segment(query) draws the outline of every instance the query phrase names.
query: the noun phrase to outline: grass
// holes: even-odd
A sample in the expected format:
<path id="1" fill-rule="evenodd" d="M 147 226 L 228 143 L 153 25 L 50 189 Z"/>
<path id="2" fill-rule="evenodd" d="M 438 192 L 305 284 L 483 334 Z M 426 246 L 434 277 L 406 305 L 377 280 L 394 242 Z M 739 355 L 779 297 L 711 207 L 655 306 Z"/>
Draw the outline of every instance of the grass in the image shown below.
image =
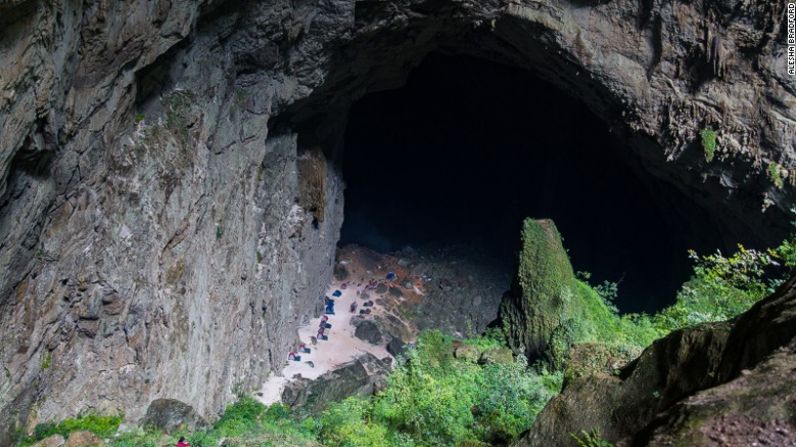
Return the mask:
<path id="1" fill-rule="evenodd" d="M 708 163 L 714 159 L 717 146 L 717 133 L 713 129 L 709 128 L 704 128 L 700 133 L 701 142 L 704 153 L 705 159 Z"/>
<path id="2" fill-rule="evenodd" d="M 70 433 L 78 431 L 89 431 L 103 438 L 112 436 L 117 430 L 123 419 L 123 415 L 105 416 L 91 413 L 73 418 L 67 419 L 57 424 L 51 423 L 45 423 L 39 424 L 35 427 L 31 436 L 23 436 L 19 442 L 19 446 L 28 446 L 57 433 L 67 439 Z"/>

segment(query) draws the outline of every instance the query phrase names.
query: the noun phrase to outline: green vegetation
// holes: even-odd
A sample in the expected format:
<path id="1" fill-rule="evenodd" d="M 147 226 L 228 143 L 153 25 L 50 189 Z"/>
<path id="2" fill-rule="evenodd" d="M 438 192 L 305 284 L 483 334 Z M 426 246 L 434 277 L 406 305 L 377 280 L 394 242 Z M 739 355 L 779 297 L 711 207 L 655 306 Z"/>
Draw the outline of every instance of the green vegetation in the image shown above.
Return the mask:
<path id="1" fill-rule="evenodd" d="M 523 245 L 519 261 L 518 281 L 522 290 L 522 297 L 511 303 L 504 302 L 501 311 L 511 347 L 518 351 L 522 346 L 532 347 L 531 354 L 541 354 L 548 367 L 554 370 L 565 370 L 568 361 L 570 348 L 576 343 L 600 343 L 610 345 L 612 351 L 637 353 L 660 335 L 648 321 L 637 315 L 619 316 L 613 302 L 618 291 L 616 284 L 606 283 L 596 289 L 579 278 L 591 277 L 586 273 L 574 274 L 560 235 L 552 221 L 527 219 L 523 224 L 522 239 Z M 540 348 L 545 349 L 541 353 L 534 350 Z"/>
<path id="2" fill-rule="evenodd" d="M 592 430 L 591 432 L 582 431 L 580 436 L 574 434 L 570 434 L 576 442 L 578 447 L 613 447 L 613 444 L 601 438 L 600 432 L 596 430 Z"/>
<path id="3" fill-rule="evenodd" d="M 422 333 L 416 349 L 408 351 L 407 357 L 391 375 L 386 389 L 371 399 L 350 398 L 334 405 L 317 419 L 319 424 L 319 440 L 331 447 L 358 446 L 440 446 L 455 445 L 468 441 L 486 442 L 511 440 L 529 427 L 548 400 L 560 390 L 561 375 L 528 368 L 523 357 L 513 362 L 481 365 L 470 359 L 454 357 L 453 340 L 437 331 Z M 480 337 L 463 342 L 481 351 L 503 347 L 499 340 L 488 337 Z"/>
<path id="4" fill-rule="evenodd" d="M 651 318 L 652 323 L 662 334 L 685 327 L 702 323 L 728 320 L 744 312 L 755 303 L 769 294 L 782 282 L 790 269 L 796 266 L 796 242 L 792 237 L 784 241 L 777 247 L 763 251 L 748 249 L 739 244 L 737 252 L 727 258 L 719 252 L 701 257 L 692 251 L 689 255 L 695 263 L 693 276 L 679 291 L 675 304 L 663 310 Z"/>
<path id="5" fill-rule="evenodd" d="M 409 350 L 389 379 L 386 389 L 367 399 L 353 397 L 334 404 L 319 415 L 301 414 L 279 404 L 266 407 L 248 397 L 241 397 L 238 402 L 230 406 L 212 427 L 191 434 L 183 433 L 195 447 L 217 446 L 223 438 L 226 446 L 273 445 L 310 446 L 322 444 L 328 447 L 452 446 L 469 440 L 473 443 L 510 440 L 527 430 L 548 400 L 560 391 L 562 376 L 527 366 L 524 358 L 504 363 L 480 364 L 474 360 L 454 357 L 454 340 L 438 331 L 422 333 L 415 349 Z M 167 436 L 151 431 L 140 430 L 114 436 L 109 439 L 109 447 L 155 446 L 173 443 L 180 434 Z M 502 347 L 499 331 L 492 331 L 490 337 L 480 337 L 460 342 L 481 352 Z M 114 417 L 112 427 L 100 429 L 87 428 L 106 438 L 112 435 L 121 419 Z M 50 428 L 35 438 L 40 439 L 54 433 L 68 434 L 66 421 L 58 426 L 61 432 Z"/>
<path id="6" fill-rule="evenodd" d="M 144 120 L 145 119 L 145 115 L 142 113 L 137 113 L 135 116 L 135 123 L 138 124 Z"/>
<path id="7" fill-rule="evenodd" d="M 37 260 L 41 262 L 51 262 L 55 260 L 55 258 L 43 247 L 41 247 L 36 250 L 35 254 L 34 254 Z"/>
<path id="8" fill-rule="evenodd" d="M 784 186 L 784 181 L 781 173 L 782 169 L 780 165 L 774 162 L 770 162 L 768 165 L 766 170 L 767 176 L 777 189 L 782 189 Z"/>
<path id="9" fill-rule="evenodd" d="M 533 344 L 543 339 L 541 357 L 550 369 L 565 371 L 566 378 L 581 375 L 596 367 L 610 373 L 617 364 L 632 358 L 657 339 L 675 330 L 701 323 L 724 321 L 733 318 L 773 291 L 796 264 L 796 238 L 791 237 L 774 248 L 761 251 L 748 249 L 739 245 L 737 252 L 729 256 L 718 253 L 701 256 L 692 251 L 688 254 L 695 263 L 691 279 L 682 286 L 673 305 L 653 315 L 639 314 L 619 315 L 614 302 L 619 292 L 617 283 L 606 282 L 593 287 L 586 282 L 592 276 L 586 272 L 573 273 L 558 233 L 551 221 L 526 220 L 523 229 L 523 249 L 520 255 L 519 281 L 523 292 L 522 300 L 504 313 L 508 333 L 515 349 L 523 343 Z M 574 352 L 576 365 L 569 365 Z M 581 344 L 587 349 L 572 350 Z"/>
<path id="10" fill-rule="evenodd" d="M 48 423 L 43 423 L 36 426 L 31 436 L 23 436 L 18 445 L 25 446 L 31 445 L 38 441 L 58 433 L 67 439 L 70 433 L 77 431 L 90 431 L 100 437 L 108 437 L 113 435 L 117 430 L 120 424 L 123 419 L 123 415 L 109 416 L 101 416 L 93 413 L 67 419 L 58 424 Z"/>
<path id="11" fill-rule="evenodd" d="M 224 231 L 223 232 L 223 227 L 219 224 L 217 224 L 215 234 L 216 240 L 220 240 L 222 238 Z"/>
<path id="12" fill-rule="evenodd" d="M 543 370 L 529 370 L 523 357 L 513 362 L 481 365 L 471 360 L 453 357 L 453 340 L 437 331 L 422 333 L 416 349 L 408 352 L 407 359 L 390 375 L 388 387 L 372 401 L 368 412 L 363 413 L 363 421 L 383 426 L 387 431 L 396 434 L 390 445 L 454 445 L 465 440 L 490 441 L 511 439 L 529 428 L 535 417 L 550 398 L 559 391 L 561 383 L 561 374 L 550 374 Z M 502 343 L 492 338 L 479 338 L 465 342 L 481 351 L 502 347 Z"/>
<path id="13" fill-rule="evenodd" d="M 52 358 L 51 353 L 47 352 L 42 356 L 40 366 L 42 370 L 46 370 L 50 368 L 52 362 Z"/>
<path id="14" fill-rule="evenodd" d="M 709 163 L 714 159 L 717 146 L 717 133 L 713 129 L 709 128 L 705 128 L 700 132 L 701 142 L 705 156 L 705 160 Z"/>
<path id="15" fill-rule="evenodd" d="M 165 127 L 170 130 L 180 143 L 184 146 L 190 141 L 189 120 L 190 118 L 191 108 L 194 98 L 192 93 L 185 91 L 175 91 L 163 98 L 163 103 L 165 110 Z"/>
<path id="16" fill-rule="evenodd" d="M 574 274 L 559 235 L 552 222 L 525 221 L 519 278 L 524 298 L 520 312 L 530 311 L 523 321 L 539 321 L 548 325 L 547 350 L 541 362 L 529 367 L 524 356 L 490 356 L 497 361 L 479 361 L 495 351 L 501 352 L 515 335 L 514 328 L 491 329 L 483 336 L 457 341 L 437 331 L 422 332 L 415 347 L 401 357 L 384 390 L 369 398 L 348 398 L 315 415 L 293 411 L 282 405 L 264 406 L 245 395 L 229 408 L 211 428 L 169 436 L 142 430 L 115 435 L 122 417 L 87 415 L 55 424 L 39 424 L 33 435 L 21 438 L 20 445 L 25 446 L 56 433 L 66 436 L 74 430 L 88 430 L 108 439 L 109 447 L 153 447 L 173 443 L 179 435 L 185 435 L 195 447 L 284 445 L 289 446 L 365 447 L 458 446 L 508 442 L 530 428 L 539 412 L 560 389 L 563 382 L 601 368 L 611 373 L 655 340 L 671 331 L 699 323 L 721 321 L 737 316 L 778 286 L 791 268 L 796 267 L 796 238 L 789 238 L 776 247 L 761 252 L 740 246 L 733 255 L 688 253 L 695 264 L 692 277 L 680 290 L 675 304 L 654 315 L 619 315 L 613 303 L 619 292 L 617 283 L 606 282 L 595 287 L 588 285 L 589 273 Z M 579 447 L 612 447 L 596 430 L 571 435 Z M 529 319 L 539 309 L 545 311 L 540 320 Z M 220 224 L 215 233 L 221 237 Z M 541 302 L 542 308 L 531 307 Z"/>
<path id="17" fill-rule="evenodd" d="M 258 264 L 261 263 L 263 257 L 261 252 L 258 249 L 256 252 L 256 260 Z"/>

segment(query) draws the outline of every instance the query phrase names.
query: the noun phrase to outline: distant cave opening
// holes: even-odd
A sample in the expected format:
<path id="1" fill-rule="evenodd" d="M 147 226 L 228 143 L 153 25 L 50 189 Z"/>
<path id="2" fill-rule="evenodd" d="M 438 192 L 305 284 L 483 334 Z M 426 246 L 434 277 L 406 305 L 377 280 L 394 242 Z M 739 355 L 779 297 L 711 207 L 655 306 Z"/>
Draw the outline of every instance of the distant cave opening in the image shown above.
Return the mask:
<path id="1" fill-rule="evenodd" d="M 431 54 L 413 71 L 402 88 L 368 94 L 351 107 L 344 138 L 343 169 L 345 183 L 345 216 L 339 246 L 356 243 L 384 253 L 406 248 L 467 247 L 489 268 L 505 270 L 507 276 L 513 275 L 521 223 L 525 217 L 553 219 L 561 232 L 575 270 L 591 272 L 591 284 L 621 280 L 617 304 L 622 312 L 653 312 L 671 303 L 691 270 L 687 249 L 713 250 L 723 245 L 708 214 L 670 185 L 656 179 L 642 169 L 633 152 L 610 132 L 608 125 L 576 99 L 524 71 L 470 57 Z"/>

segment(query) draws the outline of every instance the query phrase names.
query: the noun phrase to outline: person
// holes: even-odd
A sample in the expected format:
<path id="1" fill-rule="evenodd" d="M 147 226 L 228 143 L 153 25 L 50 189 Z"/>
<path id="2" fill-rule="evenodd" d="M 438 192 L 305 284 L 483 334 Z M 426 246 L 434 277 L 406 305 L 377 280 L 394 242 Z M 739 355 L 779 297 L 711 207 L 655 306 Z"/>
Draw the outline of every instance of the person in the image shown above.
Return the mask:
<path id="1" fill-rule="evenodd" d="M 183 437 L 180 437 L 176 445 L 176 447 L 190 447 L 190 443 L 186 441 L 187 440 Z"/>
<path id="2" fill-rule="evenodd" d="M 355 301 L 351 303 L 350 307 L 350 311 L 351 313 L 355 313 L 357 309 L 357 302 Z"/>

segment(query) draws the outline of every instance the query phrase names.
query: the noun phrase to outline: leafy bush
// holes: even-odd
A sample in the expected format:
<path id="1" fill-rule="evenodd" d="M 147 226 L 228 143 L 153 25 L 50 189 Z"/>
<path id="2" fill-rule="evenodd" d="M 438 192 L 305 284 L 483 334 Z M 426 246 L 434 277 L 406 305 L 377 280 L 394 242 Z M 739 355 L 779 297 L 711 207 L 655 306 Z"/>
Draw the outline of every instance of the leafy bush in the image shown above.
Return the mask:
<path id="1" fill-rule="evenodd" d="M 220 418 L 213 426 L 213 430 L 223 436 L 234 436 L 244 434 L 251 431 L 257 424 L 261 415 L 266 412 L 266 407 L 249 396 L 241 398 L 235 403 L 227 408 Z"/>
<path id="2" fill-rule="evenodd" d="M 616 308 L 615 301 L 618 295 L 618 283 L 605 280 L 602 284 L 601 284 L 594 287 L 595 291 L 602 298 L 606 305 L 613 310 L 618 312 L 618 309 Z"/>
<path id="3" fill-rule="evenodd" d="M 651 320 L 658 331 L 663 334 L 673 330 L 701 323 L 721 321 L 733 318 L 749 309 L 752 305 L 772 292 L 783 280 L 796 263 L 796 245 L 792 236 L 778 246 L 764 251 L 749 249 L 740 244 L 735 253 L 727 257 L 718 252 L 708 255 L 699 256 L 692 250 L 689 255 L 695 263 L 693 277 L 679 290 L 675 304 L 654 315 Z"/>
<path id="4" fill-rule="evenodd" d="M 371 401 L 358 398 L 349 398 L 334 405 L 322 414 L 320 418 L 321 429 L 319 438 L 326 444 L 332 446 L 363 447 L 376 447 L 387 445 L 391 437 L 388 429 L 382 424 L 371 421 Z"/>
<path id="5" fill-rule="evenodd" d="M 705 157 L 705 159 L 709 164 L 714 158 L 717 145 L 717 133 L 713 129 L 709 128 L 704 128 L 700 133 L 701 141 Z"/>
<path id="6" fill-rule="evenodd" d="M 769 179 L 774 185 L 778 189 L 782 189 L 784 186 L 784 182 L 781 171 L 781 167 L 778 163 L 770 162 L 767 166 L 766 172 Z"/>
<path id="7" fill-rule="evenodd" d="M 428 331 L 421 334 L 416 348 L 407 352 L 406 357 L 390 376 L 385 390 L 370 399 L 350 398 L 335 404 L 319 416 L 319 440 L 331 447 L 342 447 L 455 445 L 470 441 L 509 440 L 528 429 L 547 401 L 561 389 L 561 375 L 529 369 L 523 358 L 508 364 L 479 365 L 453 356 L 453 340 L 438 331 Z M 490 336 L 466 340 L 462 343 L 485 350 L 504 346 Z"/>

